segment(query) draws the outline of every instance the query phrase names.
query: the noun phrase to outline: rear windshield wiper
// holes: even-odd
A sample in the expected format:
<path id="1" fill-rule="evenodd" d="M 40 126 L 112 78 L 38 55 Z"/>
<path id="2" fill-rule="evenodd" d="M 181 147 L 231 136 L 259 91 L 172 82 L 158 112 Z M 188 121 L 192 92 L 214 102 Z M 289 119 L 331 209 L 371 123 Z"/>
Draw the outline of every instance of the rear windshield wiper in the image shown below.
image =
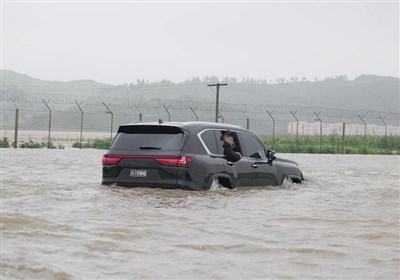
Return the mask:
<path id="1" fill-rule="evenodd" d="M 143 150 L 152 149 L 163 149 L 159 147 L 147 146 L 140 146 L 142 147 L 138 147 Z"/>

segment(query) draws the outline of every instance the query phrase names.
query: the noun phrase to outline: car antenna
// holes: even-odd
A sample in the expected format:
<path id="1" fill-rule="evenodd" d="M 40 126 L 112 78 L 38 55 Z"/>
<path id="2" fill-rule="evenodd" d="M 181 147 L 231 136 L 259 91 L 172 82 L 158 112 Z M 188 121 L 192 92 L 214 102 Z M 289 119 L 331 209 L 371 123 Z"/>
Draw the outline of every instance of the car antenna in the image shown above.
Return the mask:
<path id="1" fill-rule="evenodd" d="M 164 120 L 160 119 L 158 120 L 159 124 L 162 124 L 164 122 L 162 121 Z"/>

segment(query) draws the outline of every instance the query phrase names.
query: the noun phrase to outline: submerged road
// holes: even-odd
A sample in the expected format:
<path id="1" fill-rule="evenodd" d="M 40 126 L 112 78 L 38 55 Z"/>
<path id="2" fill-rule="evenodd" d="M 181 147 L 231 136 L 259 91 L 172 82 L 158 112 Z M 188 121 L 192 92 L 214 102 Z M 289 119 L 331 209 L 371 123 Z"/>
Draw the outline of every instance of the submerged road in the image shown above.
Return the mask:
<path id="1" fill-rule="evenodd" d="M 1 274 L 3 279 L 195 279 L 243 279 L 247 278 L 298 279 L 400 279 L 400 219 L 399 156 L 327 155 L 283 154 L 285 158 L 297 160 L 308 181 L 301 185 L 288 184 L 280 188 L 262 187 L 231 190 L 223 189 L 201 192 L 136 188 L 132 189 L 101 185 L 101 156 L 104 151 L 67 149 L 63 150 L 46 150 L 2 149 L 1 184 Z"/>

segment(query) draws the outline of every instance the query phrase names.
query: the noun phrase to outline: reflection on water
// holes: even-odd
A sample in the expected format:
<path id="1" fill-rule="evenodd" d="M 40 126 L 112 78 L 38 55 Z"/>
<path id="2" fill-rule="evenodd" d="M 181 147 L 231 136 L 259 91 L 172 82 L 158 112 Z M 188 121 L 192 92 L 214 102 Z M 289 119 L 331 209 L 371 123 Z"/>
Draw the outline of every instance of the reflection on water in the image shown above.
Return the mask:
<path id="1" fill-rule="evenodd" d="M 74 279 L 79 278 L 126 279 L 139 278 L 162 279 L 191 278 L 195 279 L 282 278 L 396 279 L 400 278 L 399 191 L 399 156 L 284 155 L 299 162 L 307 180 L 303 185 L 287 183 L 280 187 L 268 186 L 230 190 L 216 185 L 213 190 L 201 192 L 108 186 L 100 185 L 101 169 L 100 160 L 102 151 L 90 150 L 23 150 L 3 149 L 2 154 L 2 219 L 1 223 L 2 243 L 1 273 L 4 279 Z"/>

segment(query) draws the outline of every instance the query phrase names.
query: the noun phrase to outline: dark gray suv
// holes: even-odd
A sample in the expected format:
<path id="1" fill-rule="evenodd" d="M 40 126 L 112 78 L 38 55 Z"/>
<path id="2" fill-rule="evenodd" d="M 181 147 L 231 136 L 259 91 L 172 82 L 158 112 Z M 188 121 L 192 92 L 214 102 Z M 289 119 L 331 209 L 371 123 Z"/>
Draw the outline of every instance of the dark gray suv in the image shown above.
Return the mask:
<path id="1" fill-rule="evenodd" d="M 246 186 L 253 186 L 280 185 L 287 179 L 299 184 L 304 180 L 303 175 L 297 163 L 286 159 L 276 158 L 275 152 L 265 147 L 259 139 L 251 132 L 238 126 L 218 123 L 196 122 L 177 123 L 169 122 L 167 123 L 134 123 L 120 126 L 118 132 L 111 145 L 109 151 L 102 157 L 103 169 L 102 183 L 133 187 L 148 187 L 175 188 L 195 190 L 207 190 L 216 182 L 224 187 L 231 188 Z M 235 145 L 243 157 L 237 162 L 228 162 L 223 154 L 223 135 L 228 130 L 234 134 Z"/>

